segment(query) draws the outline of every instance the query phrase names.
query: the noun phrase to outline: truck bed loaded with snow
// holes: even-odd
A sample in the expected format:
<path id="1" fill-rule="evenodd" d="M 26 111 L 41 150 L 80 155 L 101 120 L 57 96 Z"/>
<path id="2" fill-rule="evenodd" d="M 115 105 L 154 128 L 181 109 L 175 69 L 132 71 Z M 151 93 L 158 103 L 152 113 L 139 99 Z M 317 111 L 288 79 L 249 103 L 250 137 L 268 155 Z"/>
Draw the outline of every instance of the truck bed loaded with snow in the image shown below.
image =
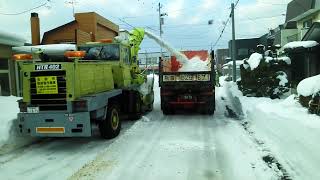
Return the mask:
<path id="1" fill-rule="evenodd" d="M 207 114 L 213 114 L 215 110 L 215 75 L 214 68 L 207 68 L 212 70 L 201 71 L 193 70 L 195 71 L 183 72 L 163 71 L 165 68 L 165 63 L 160 63 L 159 79 L 159 83 L 161 90 L 161 108 L 164 114 L 174 114 L 178 110 L 185 110 Z M 200 60 L 189 60 L 192 61 L 202 61 Z"/>

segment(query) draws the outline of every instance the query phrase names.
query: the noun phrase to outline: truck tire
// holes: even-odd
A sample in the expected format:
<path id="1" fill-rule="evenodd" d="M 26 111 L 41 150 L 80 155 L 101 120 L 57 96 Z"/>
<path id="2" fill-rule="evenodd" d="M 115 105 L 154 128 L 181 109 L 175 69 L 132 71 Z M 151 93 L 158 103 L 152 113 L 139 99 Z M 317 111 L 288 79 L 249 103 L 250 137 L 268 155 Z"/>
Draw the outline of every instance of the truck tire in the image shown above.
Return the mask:
<path id="1" fill-rule="evenodd" d="M 169 108 L 165 103 L 163 106 L 163 109 L 162 110 L 164 115 L 173 115 L 174 114 L 174 110 Z"/>
<path id="2" fill-rule="evenodd" d="M 101 137 L 106 139 L 110 139 L 114 138 L 119 135 L 121 128 L 120 111 L 118 106 L 114 104 L 111 104 L 107 109 L 107 111 L 106 118 L 99 123 L 99 128 Z"/>
<path id="3" fill-rule="evenodd" d="M 137 112 L 133 112 L 135 113 L 131 115 L 130 118 L 132 120 L 137 120 L 141 119 L 142 115 L 142 103 L 139 95 L 137 95 L 136 98 L 135 111 Z"/>
<path id="4" fill-rule="evenodd" d="M 211 115 L 213 115 L 215 111 L 215 97 L 211 97 L 207 105 L 206 110 L 206 114 Z"/>

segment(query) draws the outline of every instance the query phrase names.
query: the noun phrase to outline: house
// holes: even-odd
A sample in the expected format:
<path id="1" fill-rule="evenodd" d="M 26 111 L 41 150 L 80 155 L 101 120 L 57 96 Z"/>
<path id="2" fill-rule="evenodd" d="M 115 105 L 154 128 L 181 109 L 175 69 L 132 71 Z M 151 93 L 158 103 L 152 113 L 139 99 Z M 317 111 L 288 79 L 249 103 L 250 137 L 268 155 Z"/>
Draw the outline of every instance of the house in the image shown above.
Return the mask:
<path id="1" fill-rule="evenodd" d="M 316 22 L 320 20 L 320 0 L 293 0 L 289 3 L 288 3 L 285 23 L 284 25 L 280 25 L 278 31 L 276 32 L 276 36 L 275 40 L 274 45 L 278 44 L 282 46 L 290 42 L 302 40 L 304 36 L 307 32 L 311 26 L 313 22 Z"/>
<path id="2" fill-rule="evenodd" d="M 44 33 L 41 44 L 55 44 L 64 43 L 81 44 L 92 41 L 97 41 L 103 39 L 111 39 L 119 35 L 119 26 L 115 24 L 107 19 L 94 12 L 87 12 L 85 13 L 76 13 L 75 16 L 75 20 L 74 20 Z M 32 38 L 32 41 L 34 45 L 40 44 L 40 39 L 39 22 L 39 18 L 37 13 L 32 13 L 31 16 Z"/>
<path id="3" fill-rule="evenodd" d="M 294 48 L 285 49 L 285 50 L 288 54 L 288 55 L 291 59 L 292 64 L 291 65 L 292 70 L 291 73 L 291 80 L 294 88 L 295 87 L 296 87 L 300 81 L 306 78 L 320 74 L 320 46 L 318 45 L 316 46 L 312 46 L 308 47 L 298 46 Z M 320 43 L 320 22 L 315 22 L 309 29 L 309 30 L 305 35 L 302 41 L 315 41 L 319 43 Z"/>
<path id="4" fill-rule="evenodd" d="M 249 39 L 236 39 L 236 60 L 242 60 L 246 58 L 249 58 L 252 53 L 256 52 L 257 48 L 257 45 L 260 44 L 260 38 L 253 38 Z M 232 57 L 232 41 L 229 41 L 229 57 Z"/>
<path id="5" fill-rule="evenodd" d="M 6 96 L 14 94 L 15 90 L 13 90 L 14 85 L 15 81 L 11 77 L 13 70 L 11 70 L 14 66 L 13 67 L 14 63 L 10 60 L 9 60 L 12 56 L 12 47 L 15 46 L 21 46 L 25 44 L 26 40 L 16 35 L 5 32 L 0 32 L 0 96 Z"/>

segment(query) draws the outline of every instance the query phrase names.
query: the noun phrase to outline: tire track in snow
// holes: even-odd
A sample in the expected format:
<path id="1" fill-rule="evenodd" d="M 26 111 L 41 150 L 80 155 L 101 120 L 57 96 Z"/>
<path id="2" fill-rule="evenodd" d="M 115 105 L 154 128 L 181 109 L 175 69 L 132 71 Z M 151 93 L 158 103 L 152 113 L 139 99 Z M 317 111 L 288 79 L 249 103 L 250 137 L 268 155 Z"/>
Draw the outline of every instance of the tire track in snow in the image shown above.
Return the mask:
<path id="1" fill-rule="evenodd" d="M 118 179 L 125 179 L 129 176 L 127 174 L 122 177 L 121 172 L 133 171 L 129 173 L 135 174 L 138 173 L 130 169 L 130 167 L 142 166 L 145 159 L 148 158 L 148 154 L 151 154 L 152 150 L 155 146 L 154 146 L 158 141 L 161 134 L 161 127 L 165 120 L 166 121 L 168 117 L 164 116 L 160 121 L 151 122 L 142 120 L 137 121 L 132 129 L 128 130 L 123 136 L 112 144 L 107 150 L 102 152 L 93 160 L 86 164 L 69 178 L 69 180 L 88 179 L 99 179 L 99 177 L 96 177 L 96 172 L 99 172 L 103 170 L 109 170 L 112 172 L 107 176 L 111 179 L 114 179 L 114 177 L 118 177 Z M 140 143 L 134 144 L 136 145 L 135 149 L 131 149 L 129 144 L 126 143 L 126 141 L 130 136 L 132 132 L 130 131 L 135 131 L 141 129 L 140 126 L 145 123 L 153 124 L 148 131 L 143 134 L 150 135 L 149 139 L 151 139 L 150 144 L 144 144 L 142 140 Z M 102 158 L 110 156 L 117 157 L 121 157 L 121 154 L 118 152 L 109 152 L 108 149 L 112 149 L 112 146 L 124 146 L 127 144 L 128 149 L 128 153 L 123 160 L 126 163 L 118 164 L 118 160 L 111 158 L 112 160 L 106 161 Z M 112 168 L 117 165 L 121 168 L 114 169 Z"/>
<path id="2" fill-rule="evenodd" d="M 227 98 L 222 98 L 222 100 L 224 100 L 226 104 L 226 116 L 230 118 L 232 118 L 238 121 L 239 123 L 247 133 L 252 140 L 256 145 L 259 150 L 264 154 L 261 158 L 261 159 L 268 167 L 274 171 L 279 178 L 281 180 L 292 180 L 292 179 L 288 172 L 267 146 L 264 141 L 261 140 L 256 137 L 254 132 L 250 129 L 250 125 L 248 121 L 244 120 L 243 121 L 244 117 L 242 113 L 242 107 L 241 103 L 237 97 L 234 97 L 230 91 L 229 90 L 227 94 Z"/>

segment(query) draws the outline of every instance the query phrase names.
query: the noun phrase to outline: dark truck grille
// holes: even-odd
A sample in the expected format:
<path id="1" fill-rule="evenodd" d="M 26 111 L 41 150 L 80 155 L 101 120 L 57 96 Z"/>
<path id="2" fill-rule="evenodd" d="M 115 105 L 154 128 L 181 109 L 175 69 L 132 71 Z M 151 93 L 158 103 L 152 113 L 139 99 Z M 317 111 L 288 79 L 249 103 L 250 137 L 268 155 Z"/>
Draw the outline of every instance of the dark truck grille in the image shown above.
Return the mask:
<path id="1" fill-rule="evenodd" d="M 31 100 L 31 104 L 35 106 L 38 106 L 40 111 L 44 111 L 55 110 L 59 111 L 62 110 L 67 110 L 67 106 L 66 95 L 67 91 L 66 86 L 66 81 L 65 76 L 66 78 L 66 72 L 64 71 L 43 71 L 39 72 L 31 72 L 30 85 Z M 37 94 L 36 81 L 36 77 L 40 77 L 39 76 L 57 76 L 58 94 Z"/>

